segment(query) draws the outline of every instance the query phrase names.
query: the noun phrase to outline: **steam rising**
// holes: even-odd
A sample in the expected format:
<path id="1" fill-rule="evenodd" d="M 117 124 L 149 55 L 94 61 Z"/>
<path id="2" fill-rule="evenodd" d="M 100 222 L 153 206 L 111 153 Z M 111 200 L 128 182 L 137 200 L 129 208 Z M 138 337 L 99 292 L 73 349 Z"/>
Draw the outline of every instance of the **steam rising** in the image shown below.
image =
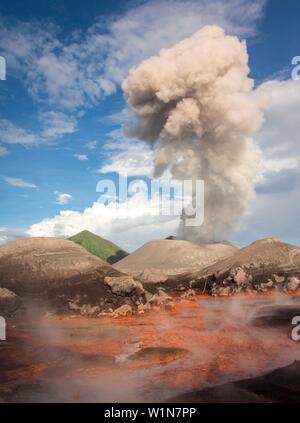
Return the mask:
<path id="1" fill-rule="evenodd" d="M 154 150 L 155 164 L 154 176 L 159 178 L 167 169 L 176 180 L 203 179 L 205 183 L 205 215 L 204 224 L 200 227 L 189 227 L 182 224 L 180 228 L 180 237 L 194 241 L 203 242 L 215 240 L 233 229 L 238 218 L 245 212 L 254 193 L 254 183 L 259 167 L 259 157 L 250 136 L 261 127 L 265 99 L 253 90 L 253 81 L 249 79 L 248 56 L 245 42 L 241 42 L 237 37 L 226 36 L 222 28 L 215 26 L 207 26 L 168 50 L 164 48 L 157 57 L 151 57 L 132 70 L 123 84 L 123 88 L 126 100 L 137 116 L 137 124 L 129 129 L 130 134 L 150 144 Z"/>
<path id="2" fill-rule="evenodd" d="M 136 318 L 132 317 L 124 324 L 116 319 L 108 320 L 61 316 L 45 312 L 50 310 L 47 304 L 27 304 L 27 314 L 15 325 L 14 333 L 15 341 L 11 342 L 9 353 L 0 364 L 0 371 L 6 368 L 6 359 L 10 367 L 14 363 L 15 369 L 8 372 L 13 379 L 9 381 L 9 402 L 155 402 L 167 401 L 182 392 L 199 390 L 208 386 L 259 375 L 299 360 L 299 345 L 290 338 L 291 326 L 289 322 L 280 327 L 269 311 L 268 326 L 257 326 L 252 322 L 261 310 L 300 305 L 296 299 L 280 294 L 276 296 L 246 297 L 233 297 L 229 299 L 203 298 L 198 303 L 188 302 L 166 318 L 165 312 L 152 313 Z M 159 365 L 149 357 L 138 363 L 129 359 L 133 353 L 150 346 L 157 347 L 177 347 L 187 349 L 188 356 L 163 362 Z M 6 379 L 4 379 L 0 394 L 6 392 Z"/>

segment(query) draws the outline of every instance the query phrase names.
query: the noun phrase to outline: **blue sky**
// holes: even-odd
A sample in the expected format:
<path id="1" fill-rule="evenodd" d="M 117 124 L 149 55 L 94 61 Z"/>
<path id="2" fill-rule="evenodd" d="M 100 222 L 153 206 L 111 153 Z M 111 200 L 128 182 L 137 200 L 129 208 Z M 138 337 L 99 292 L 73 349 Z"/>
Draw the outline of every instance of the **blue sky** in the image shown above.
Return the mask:
<path id="1" fill-rule="evenodd" d="M 255 139 L 264 159 L 264 171 L 257 183 L 257 196 L 236 232 L 230 238 L 242 244 L 270 235 L 279 237 L 300 245 L 300 229 L 298 224 L 299 196 L 299 146 L 298 137 L 300 126 L 296 111 L 300 108 L 299 82 L 291 80 L 291 61 L 294 56 L 300 56 L 300 3 L 296 0 L 254 0 L 236 0 L 208 2 L 204 0 L 120 1 L 40 1 L 2 0 L 0 7 L 0 54 L 7 60 L 7 79 L 0 82 L 0 241 L 5 242 L 25 235 L 67 236 L 86 228 L 112 239 L 131 250 L 152 238 L 166 236 L 175 230 L 175 223 L 149 220 L 141 214 L 137 217 L 133 210 L 122 216 L 102 216 L 94 212 L 94 205 L 97 199 L 96 186 L 100 172 L 126 172 L 134 175 L 151 173 L 151 154 L 143 143 L 124 137 L 122 126 L 128 118 L 121 88 L 121 84 L 131 68 L 152 55 L 157 54 L 162 47 L 169 47 L 207 24 L 220 24 L 229 33 L 247 40 L 250 69 L 257 88 L 270 92 L 272 100 L 266 112 L 266 122 Z"/>

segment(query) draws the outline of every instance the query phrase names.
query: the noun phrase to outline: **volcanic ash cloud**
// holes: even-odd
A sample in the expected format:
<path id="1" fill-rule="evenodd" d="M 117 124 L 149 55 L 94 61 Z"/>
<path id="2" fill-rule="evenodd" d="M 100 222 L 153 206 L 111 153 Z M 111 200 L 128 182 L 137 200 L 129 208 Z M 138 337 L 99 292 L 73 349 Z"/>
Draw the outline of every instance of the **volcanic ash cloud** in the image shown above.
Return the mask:
<path id="1" fill-rule="evenodd" d="M 254 146 L 251 135 L 261 127 L 266 99 L 260 94 L 253 91 L 253 81 L 249 78 L 248 57 L 246 43 L 233 36 L 226 36 L 222 28 L 215 26 L 208 26 L 171 48 L 161 50 L 159 56 L 150 58 L 131 70 L 123 85 L 126 100 L 137 116 L 136 124 L 129 129 L 131 135 L 150 144 L 154 150 L 155 162 L 155 177 L 161 176 L 166 170 L 170 171 L 173 178 L 178 180 L 203 179 L 205 183 L 205 213 L 204 224 L 199 227 L 180 226 L 180 237 L 198 242 L 204 242 L 216 240 L 232 230 L 239 217 L 245 212 L 254 193 L 254 183 L 259 167 L 259 156 Z"/>

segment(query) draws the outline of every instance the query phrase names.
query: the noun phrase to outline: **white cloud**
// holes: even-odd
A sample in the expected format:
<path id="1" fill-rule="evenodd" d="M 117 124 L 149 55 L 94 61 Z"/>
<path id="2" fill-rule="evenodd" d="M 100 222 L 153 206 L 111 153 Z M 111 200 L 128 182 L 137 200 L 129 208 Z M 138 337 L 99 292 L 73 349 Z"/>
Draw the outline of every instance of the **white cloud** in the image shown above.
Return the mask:
<path id="1" fill-rule="evenodd" d="M 65 113 L 52 111 L 40 113 L 39 118 L 41 125 L 41 129 L 35 133 L 33 133 L 22 128 L 16 127 L 13 123 L 6 119 L 0 119 L 0 141 L 9 144 L 14 144 L 33 145 L 41 143 L 46 143 L 54 141 L 64 136 L 64 135 L 74 133 L 77 129 L 77 122 L 74 117 L 66 115 Z"/>
<path id="2" fill-rule="evenodd" d="M 154 168 L 153 163 L 153 154 L 150 148 L 144 143 L 137 140 L 126 138 L 123 134 L 123 130 L 115 130 L 107 134 L 109 140 L 104 145 L 103 156 L 105 160 L 105 164 L 98 170 L 101 173 L 115 172 L 125 176 L 142 175 L 151 176 Z"/>
<path id="3" fill-rule="evenodd" d="M 107 123 L 117 125 L 122 125 L 129 122 L 132 122 L 133 119 L 135 119 L 135 114 L 130 108 L 126 107 L 121 110 L 115 112 L 111 114 L 104 116 L 99 119 L 99 122 L 107 124 Z"/>
<path id="4" fill-rule="evenodd" d="M 83 34 L 76 33 L 71 39 L 65 40 L 58 36 L 59 28 L 52 26 L 45 27 L 36 23 L 26 23 L 17 21 L 12 24 L 0 20 L 0 46 L 9 66 L 23 81 L 34 98 L 45 104 L 55 105 L 70 110 L 95 104 L 104 96 L 111 94 L 122 81 L 131 67 L 136 65 L 146 58 L 157 53 L 161 48 L 168 47 L 196 31 L 204 25 L 212 23 L 221 25 L 229 32 L 243 37 L 255 34 L 257 22 L 262 15 L 265 0 L 255 0 L 251 2 L 247 0 L 216 0 L 212 3 L 208 0 L 151 0 L 134 6 L 121 15 L 98 20 Z"/>
<path id="5" fill-rule="evenodd" d="M 0 119 L 0 141 L 4 143 L 11 144 L 33 144 L 37 142 L 37 138 L 35 134 L 28 132 L 22 128 L 19 128 L 13 125 L 9 120 L 5 119 Z"/>
<path id="6" fill-rule="evenodd" d="M 16 228 L 10 228 L 0 227 L 0 244 L 1 244 L 13 241 L 24 238 L 27 236 L 26 231 L 22 229 Z"/>
<path id="7" fill-rule="evenodd" d="M 248 1 L 240 0 L 230 0 L 225 2 L 221 0 L 217 0 L 212 4 L 209 0 L 185 1 L 179 0 L 147 1 L 141 5 L 130 10 L 122 16 L 108 24 L 108 34 L 104 36 L 99 34 L 103 25 L 101 21 L 90 29 L 90 34 L 88 45 L 92 54 L 100 47 L 106 46 L 107 54 L 104 64 L 104 78 L 114 82 L 121 83 L 131 67 L 136 65 L 146 58 L 158 53 L 161 48 L 169 47 L 198 30 L 206 24 L 218 24 L 224 27 L 228 32 L 237 34 L 241 36 L 247 36 L 255 32 L 257 20 L 262 16 L 264 1 L 254 1 L 250 6 Z"/>
<path id="8" fill-rule="evenodd" d="M 20 178 L 4 177 L 4 181 L 8 184 L 15 187 L 26 188 L 36 188 L 38 187 L 34 184 L 27 182 Z"/>
<path id="9" fill-rule="evenodd" d="M 87 143 L 84 145 L 87 149 L 92 150 L 94 150 L 95 149 L 97 145 L 97 141 L 95 140 L 93 141 L 91 141 Z"/>
<path id="10" fill-rule="evenodd" d="M 87 161 L 88 159 L 87 155 L 83 154 L 74 154 L 74 158 L 75 157 L 78 159 L 76 160 L 83 161 Z"/>
<path id="11" fill-rule="evenodd" d="M 70 236 L 82 230 L 86 229 L 105 237 L 111 240 L 127 250 L 131 251 L 149 240 L 154 238 L 161 239 L 166 237 L 175 233 L 179 222 L 179 216 L 157 216 L 158 196 L 152 200 L 148 200 L 143 191 L 140 191 L 125 202 L 117 205 L 116 203 L 112 202 L 107 205 L 97 202 L 82 212 L 68 210 L 62 211 L 53 218 L 47 218 L 38 223 L 31 226 L 28 231 L 28 236 Z"/>
<path id="12" fill-rule="evenodd" d="M 274 80 L 261 85 L 258 90 L 264 90 L 269 96 L 269 104 L 265 114 L 265 122 L 262 128 L 255 138 L 262 155 L 262 172 L 257 184 L 257 195 L 253 202 L 250 212 L 243 219 L 241 228 L 234 237 L 238 241 L 249 242 L 255 239 L 272 235 L 285 239 L 290 242 L 300 244 L 299 210 L 300 204 L 300 145 L 299 141 L 300 125 L 299 115 L 300 103 L 300 81 L 287 80 L 282 82 Z"/>
<path id="13" fill-rule="evenodd" d="M 63 193 L 56 191 L 54 193 L 56 197 L 56 201 L 55 202 L 60 205 L 67 205 L 70 201 L 72 199 L 72 195 L 67 193 Z"/>
<path id="14" fill-rule="evenodd" d="M 280 238 L 288 242 L 300 246 L 299 212 L 300 204 L 300 188 L 298 183 L 298 188 L 292 188 L 291 191 L 285 191 L 261 193 L 257 195 L 249 213 L 245 217 L 242 222 L 240 230 L 234 235 L 233 240 L 238 243 L 242 244 L 246 244 L 262 238 L 273 236 Z"/>
<path id="15" fill-rule="evenodd" d="M 263 178 L 271 178 L 273 173 L 277 173 L 291 169 L 298 169 L 300 161 L 300 145 L 299 141 L 300 123 L 299 119 L 300 97 L 300 81 L 289 80 L 283 81 L 278 81 L 274 80 L 262 84 L 257 90 L 264 91 L 269 97 L 269 104 L 265 114 L 265 122 L 261 130 L 255 137 L 255 141 L 262 153 L 263 159 Z"/>
<path id="16" fill-rule="evenodd" d="M 295 157 L 290 157 L 286 158 L 281 158 L 267 159 L 266 157 L 263 163 L 263 169 L 264 173 L 277 173 L 286 170 L 293 169 L 297 169 L 299 166 L 299 158 Z"/>
<path id="17" fill-rule="evenodd" d="M 67 134 L 74 133 L 77 129 L 77 122 L 75 118 L 71 116 L 67 116 L 67 115 L 61 112 L 52 111 L 48 111 L 40 114 L 40 119 L 42 123 L 43 127 L 42 126 L 41 136 L 45 141 L 59 138 Z"/>
<path id="18" fill-rule="evenodd" d="M 4 147 L 0 146 L 0 157 L 2 157 L 8 154 L 8 150 Z"/>

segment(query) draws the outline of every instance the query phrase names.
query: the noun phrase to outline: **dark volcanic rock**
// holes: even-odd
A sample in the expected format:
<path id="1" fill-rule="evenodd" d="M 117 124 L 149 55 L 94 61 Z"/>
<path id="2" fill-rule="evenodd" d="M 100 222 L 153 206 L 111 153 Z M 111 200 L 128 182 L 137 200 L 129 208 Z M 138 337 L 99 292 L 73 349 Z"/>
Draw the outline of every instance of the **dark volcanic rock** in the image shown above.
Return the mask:
<path id="1" fill-rule="evenodd" d="M 176 360 L 186 355 L 189 351 L 182 348 L 170 347 L 165 347 L 159 346 L 157 347 L 149 347 L 143 348 L 134 354 L 130 356 L 130 360 L 135 361 L 146 361 L 150 364 L 157 363 L 165 363 Z"/>
<path id="2" fill-rule="evenodd" d="M 252 318 L 251 323 L 258 326 L 268 326 L 272 327 L 281 326 L 288 327 L 289 331 L 291 330 L 291 325 L 292 319 L 296 316 L 300 316 L 300 303 L 298 302 L 297 304 L 289 305 L 278 305 L 261 307 L 255 314 Z"/>
<path id="3" fill-rule="evenodd" d="M 170 399 L 166 402 L 183 403 L 300 403 L 300 362 L 297 361 L 286 367 L 278 369 L 262 376 L 224 384 L 214 387 L 208 388 L 198 391 L 189 392 Z"/>

